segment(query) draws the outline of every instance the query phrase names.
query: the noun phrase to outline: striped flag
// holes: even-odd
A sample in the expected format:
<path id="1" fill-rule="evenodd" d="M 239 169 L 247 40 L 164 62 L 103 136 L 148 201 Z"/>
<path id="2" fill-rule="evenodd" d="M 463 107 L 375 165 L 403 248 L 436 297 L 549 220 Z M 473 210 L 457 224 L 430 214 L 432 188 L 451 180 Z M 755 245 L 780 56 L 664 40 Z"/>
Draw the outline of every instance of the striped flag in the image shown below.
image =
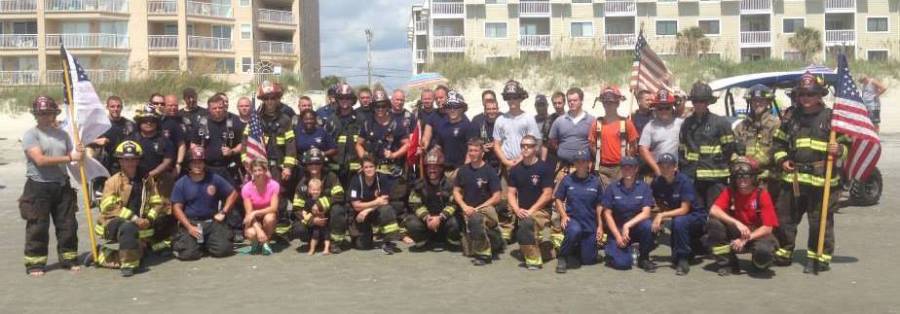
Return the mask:
<path id="1" fill-rule="evenodd" d="M 664 61 L 654 52 L 648 44 L 643 34 L 643 30 L 641 30 L 638 36 L 635 46 L 633 67 L 631 75 L 630 88 L 633 93 L 642 90 L 647 90 L 655 94 L 660 89 L 665 89 L 673 93 L 671 85 L 671 80 L 673 76 L 666 66 Z"/>
<path id="2" fill-rule="evenodd" d="M 254 98 L 251 105 L 251 115 L 249 125 L 248 124 L 249 130 L 247 139 L 246 150 L 247 155 L 250 160 L 267 160 L 267 155 L 265 141 L 261 123 L 257 109 L 255 107 L 256 100 Z"/>
<path id="3" fill-rule="evenodd" d="M 832 129 L 836 132 L 845 134 L 854 139 L 843 168 L 846 175 L 853 180 L 864 181 L 869 176 L 876 166 L 881 154 L 881 146 L 879 137 L 868 115 L 867 109 L 863 103 L 859 92 L 850 73 L 846 55 L 842 54 L 838 56 L 837 82 L 835 90 L 835 101 L 832 120 Z"/>
<path id="4" fill-rule="evenodd" d="M 59 54 L 63 59 L 63 82 L 65 105 L 64 103 L 65 120 L 61 122 L 60 127 L 67 131 L 73 143 L 87 144 L 92 142 L 110 128 L 111 124 L 105 108 L 88 77 L 86 72 L 74 56 L 61 45 Z M 83 160 L 85 180 L 87 182 L 99 177 L 109 177 L 109 172 L 101 163 L 92 157 L 85 155 Z M 68 163 L 67 168 L 72 186 L 80 186 L 82 173 L 77 164 Z"/>

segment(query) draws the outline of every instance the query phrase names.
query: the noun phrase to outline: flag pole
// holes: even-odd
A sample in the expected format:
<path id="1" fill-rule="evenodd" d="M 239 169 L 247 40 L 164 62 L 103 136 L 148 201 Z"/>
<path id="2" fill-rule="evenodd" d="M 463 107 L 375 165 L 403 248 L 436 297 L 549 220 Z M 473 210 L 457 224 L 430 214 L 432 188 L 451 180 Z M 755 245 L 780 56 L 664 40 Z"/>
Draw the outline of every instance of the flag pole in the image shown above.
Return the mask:
<path id="1" fill-rule="evenodd" d="M 81 190 L 83 195 L 84 209 L 87 218 L 89 238 L 91 245 L 91 253 L 94 261 L 98 260 L 97 244 L 94 232 L 94 222 L 92 212 L 90 194 L 88 190 L 88 185 L 86 181 L 86 174 L 84 160 L 78 162 L 80 175 Z M 70 70 L 68 66 L 68 57 L 63 47 L 63 55 L 66 59 L 63 66 L 64 72 L 65 91 L 68 104 L 67 108 L 70 119 L 69 124 L 72 130 L 76 148 L 82 145 L 80 138 L 75 107 L 73 100 L 72 90 L 73 86 L 71 81 Z"/>
<path id="2" fill-rule="evenodd" d="M 833 154 L 827 153 L 827 159 L 823 195 L 820 219 L 819 224 L 817 251 L 816 257 L 821 259 L 824 255 L 824 243 L 830 199 L 832 175 L 834 159 Z M 831 129 L 829 136 L 829 147 L 836 142 L 836 132 Z"/>

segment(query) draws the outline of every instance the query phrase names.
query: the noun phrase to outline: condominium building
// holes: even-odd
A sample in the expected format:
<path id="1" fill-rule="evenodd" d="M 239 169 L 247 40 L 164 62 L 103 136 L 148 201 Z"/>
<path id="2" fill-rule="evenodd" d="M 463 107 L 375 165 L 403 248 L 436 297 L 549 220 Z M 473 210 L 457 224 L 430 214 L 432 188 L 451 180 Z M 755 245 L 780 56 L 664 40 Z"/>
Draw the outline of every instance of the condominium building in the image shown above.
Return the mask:
<path id="1" fill-rule="evenodd" d="M 425 0 L 420 4 L 412 5 L 408 32 L 414 73 L 422 72 L 425 64 L 444 57 L 462 56 L 475 61 L 484 62 L 527 55 L 541 57 L 629 54 L 633 51 L 638 32 L 642 28 L 651 47 L 661 55 L 676 54 L 677 33 L 691 27 L 699 27 L 711 43 L 707 56 L 733 60 L 751 60 L 763 58 L 800 58 L 799 53 L 787 43 L 796 30 L 806 26 L 820 31 L 824 54 L 830 55 L 839 48 L 857 58 L 875 60 L 900 59 L 900 4 L 894 0 L 566 0 Z"/>
<path id="2" fill-rule="evenodd" d="M 0 0 L 0 85 L 58 84 L 62 78 L 60 51 L 61 44 L 76 56 L 92 81 L 102 82 L 184 71 L 217 76 L 235 83 L 246 83 L 263 76 L 298 74 L 315 89 L 320 81 L 318 0 Z"/>

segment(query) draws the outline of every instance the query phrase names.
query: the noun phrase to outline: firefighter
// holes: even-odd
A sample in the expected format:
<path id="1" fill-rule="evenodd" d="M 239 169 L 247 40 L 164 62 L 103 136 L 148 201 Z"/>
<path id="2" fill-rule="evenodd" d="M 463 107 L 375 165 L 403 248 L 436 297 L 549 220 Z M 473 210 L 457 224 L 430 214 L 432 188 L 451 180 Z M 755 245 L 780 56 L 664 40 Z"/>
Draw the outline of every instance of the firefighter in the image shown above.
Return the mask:
<path id="1" fill-rule="evenodd" d="M 542 239 L 542 231 L 551 227 L 551 204 L 554 181 L 554 167 L 546 162 L 541 160 L 539 156 L 541 148 L 535 136 L 527 135 L 521 140 L 522 161 L 511 169 L 508 182 L 507 195 L 510 210 L 516 217 L 516 230 L 515 235 L 525 262 L 526 270 L 540 270 L 543 264 L 542 253 L 539 245 Z M 561 230 L 554 227 L 551 233 L 558 239 L 562 238 Z"/>
<path id="2" fill-rule="evenodd" d="M 742 156 L 735 159 L 731 169 L 731 183 L 716 199 L 710 210 L 710 218 L 707 223 L 707 244 L 716 257 L 717 271 L 721 277 L 740 272 L 736 253 L 752 252 L 753 270 L 757 272 L 766 270 L 772 263 L 777 242 L 771 231 L 779 225 L 772 200 L 767 190 L 758 187 L 757 180 L 759 169 L 756 161 L 749 157 Z"/>
<path id="3" fill-rule="evenodd" d="M 360 172 L 350 181 L 350 203 L 354 211 L 352 215 L 352 231 L 357 249 L 368 250 L 374 248 L 374 234 L 377 229 L 382 235 L 383 242 L 382 251 L 387 255 L 391 255 L 400 251 L 394 242 L 400 238 L 400 228 L 396 217 L 397 210 L 390 200 L 390 192 L 393 188 L 394 180 L 387 175 L 377 171 L 375 159 L 370 155 L 365 155 L 361 160 L 362 167 Z"/>
<path id="4" fill-rule="evenodd" d="M 142 148 L 142 155 L 138 167 L 138 175 L 143 178 L 153 178 L 157 180 L 160 191 L 164 197 L 169 197 L 174 183 L 174 177 L 172 171 L 177 155 L 177 148 L 174 143 L 164 136 L 159 128 L 161 116 L 152 106 L 147 105 L 137 110 L 134 116 L 134 118 L 139 130 L 133 134 L 130 140 L 137 142 Z"/>
<path id="5" fill-rule="evenodd" d="M 403 125 L 401 120 L 395 119 L 391 116 L 390 109 L 391 103 L 384 90 L 377 90 L 373 93 L 371 105 L 374 114 L 369 120 L 364 121 L 358 137 L 356 139 L 356 144 L 355 148 L 357 156 L 361 159 L 364 155 L 369 154 L 375 159 L 377 171 L 390 177 L 393 182 L 393 189 L 389 191 L 390 197 L 393 206 L 397 211 L 396 216 L 401 219 L 405 217 L 404 207 L 407 185 L 405 171 L 405 165 L 408 146 L 408 129 Z"/>
<path id="6" fill-rule="evenodd" d="M 335 95 L 337 106 L 336 110 L 332 116 L 325 119 L 326 123 L 325 128 L 332 139 L 336 139 L 337 153 L 331 161 L 329 165 L 330 170 L 339 176 L 342 186 L 347 186 L 353 176 L 360 168 L 360 163 L 355 148 L 357 141 L 357 137 L 360 133 L 363 123 L 362 119 L 353 108 L 353 104 L 358 100 L 351 86 L 345 83 L 340 83 L 337 88 Z"/>
<path id="7" fill-rule="evenodd" d="M 598 173 L 604 189 L 610 184 L 618 180 L 620 176 L 620 161 L 626 156 L 633 156 L 637 150 L 637 142 L 639 135 L 632 121 L 618 115 L 619 104 L 626 99 L 616 86 L 607 86 L 598 98 L 604 106 L 604 116 L 597 118 L 595 123 L 591 123 L 588 135 L 589 146 L 595 159 L 594 168 Z"/>
<path id="8" fill-rule="evenodd" d="M 182 92 L 184 104 L 184 107 L 178 111 L 178 115 L 182 118 L 182 125 L 188 133 L 196 124 L 200 117 L 206 116 L 208 112 L 207 108 L 199 107 L 198 104 L 198 96 L 196 90 L 192 88 L 185 88 Z"/>
<path id="9" fill-rule="evenodd" d="M 781 125 L 781 120 L 771 113 L 772 106 L 774 99 L 774 93 L 764 85 L 758 84 L 751 87 L 745 96 L 748 108 L 748 116 L 738 124 L 734 131 L 738 155 L 745 155 L 751 157 L 759 163 L 760 171 L 760 183 L 773 194 L 773 198 L 777 200 L 777 194 L 780 189 L 780 181 L 774 173 L 778 169 L 773 169 L 772 152 L 773 136 Z"/>
<path id="10" fill-rule="evenodd" d="M 729 162 L 735 152 L 735 140 L 730 123 L 723 117 L 709 111 L 709 105 L 716 102 L 717 98 L 713 96 L 710 86 L 701 82 L 697 82 L 692 86 L 689 99 L 693 104 L 694 113 L 683 122 L 679 136 L 679 169 L 688 176 L 695 179 L 695 190 L 699 192 L 698 197 L 702 202 L 704 208 L 710 208 L 712 202 L 725 187 L 729 175 Z"/>
<path id="11" fill-rule="evenodd" d="M 100 204 L 100 217 L 94 230 L 100 238 L 119 244 L 117 251 L 101 245 L 97 263 L 104 267 L 120 268 L 122 276 L 131 277 L 140 265 L 140 261 L 146 249 L 156 252 L 167 252 L 171 245 L 171 237 L 175 225 L 171 215 L 171 203 L 160 194 L 156 180 L 140 178 L 137 173 L 137 167 L 142 154 L 142 148 L 136 141 L 125 141 L 116 148 L 114 153 L 122 168 L 106 181 Z"/>
<path id="12" fill-rule="evenodd" d="M 453 194 L 453 185 L 444 175 L 444 156 L 439 148 L 434 148 L 426 154 L 424 162 L 426 175 L 415 183 L 414 188 L 409 197 L 409 205 L 414 215 L 408 215 L 404 221 L 408 232 L 415 243 L 413 249 L 423 249 L 429 244 L 434 251 L 442 251 L 445 247 L 440 244 L 441 240 L 452 247 L 459 247 L 461 234 L 458 207 L 452 200 Z"/>
<path id="13" fill-rule="evenodd" d="M 294 195 L 292 211 L 295 222 L 292 226 L 292 236 L 303 241 L 310 241 L 312 226 L 327 227 L 330 231 L 330 239 L 333 243 L 330 247 L 331 253 L 336 254 L 342 252 L 343 245 L 349 238 L 347 226 L 348 216 L 348 209 L 345 201 L 344 190 L 336 174 L 324 167 L 326 156 L 319 148 L 313 148 L 303 153 L 301 161 L 305 170 L 301 175 Z M 322 182 L 321 195 L 316 199 L 312 199 L 308 190 L 309 180 L 317 179 Z M 318 205 L 316 209 L 322 212 L 326 218 L 322 219 L 303 215 L 303 209 L 312 209 L 310 202 L 314 202 Z"/>
<path id="14" fill-rule="evenodd" d="M 484 161 L 484 142 L 479 138 L 471 138 L 467 145 L 467 154 L 469 162 L 460 168 L 455 179 L 453 193 L 454 200 L 462 211 L 466 227 L 464 245 L 464 254 L 473 256 L 472 264 L 479 267 L 488 264 L 499 257 L 498 253 L 504 244 L 504 240 L 499 229 L 499 221 L 496 207 L 500 201 L 500 179 L 496 171 Z"/>
<path id="15" fill-rule="evenodd" d="M 27 274 L 33 277 L 39 277 L 44 275 L 48 258 L 49 231 L 51 218 L 54 224 L 57 243 L 57 253 L 62 267 L 77 272 L 80 268 L 76 262 L 78 241 L 77 236 L 76 203 L 77 199 L 75 191 L 70 185 L 65 165 L 74 161 L 81 161 L 83 157 L 84 147 L 74 147 L 67 133 L 55 126 L 57 116 L 61 110 L 52 98 L 45 96 L 39 96 L 33 101 L 31 112 L 38 121 L 36 127 L 27 130 L 21 139 L 26 158 L 26 181 L 22 195 L 18 200 L 21 218 L 26 221 L 24 259 Z"/>
<path id="16" fill-rule="evenodd" d="M 828 153 L 835 158 L 835 165 L 839 164 L 839 160 L 847 155 L 849 139 L 842 135 L 836 143 L 829 143 L 832 109 L 826 108 L 822 99 L 828 92 L 822 78 L 806 73 L 791 93 L 797 99 L 798 109 L 794 111 L 791 118 L 785 121 L 775 133 L 773 158 L 776 165 L 781 166 L 783 183 L 777 204 L 780 227 L 774 231 L 781 247 L 776 251 L 778 265 L 790 265 L 797 229 L 804 214 L 808 216 L 809 230 L 807 248 L 807 262 L 804 269 L 804 273 L 814 273 L 821 270 L 828 270 L 834 249 L 834 226 L 833 215 L 841 193 L 831 193 L 830 199 L 824 199 L 825 171 Z M 822 202 L 827 202 L 829 209 L 826 222 L 824 254 L 819 257 L 816 252 L 818 240 Z M 838 191 L 841 170 L 832 171 L 834 176 L 831 181 L 833 191 Z"/>

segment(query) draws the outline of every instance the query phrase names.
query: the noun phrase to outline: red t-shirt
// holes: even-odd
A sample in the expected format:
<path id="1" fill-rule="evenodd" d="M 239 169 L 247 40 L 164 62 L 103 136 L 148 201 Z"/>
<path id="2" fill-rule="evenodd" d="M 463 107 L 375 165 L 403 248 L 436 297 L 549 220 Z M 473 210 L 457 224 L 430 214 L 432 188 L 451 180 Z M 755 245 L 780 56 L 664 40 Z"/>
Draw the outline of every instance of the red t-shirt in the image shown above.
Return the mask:
<path id="1" fill-rule="evenodd" d="M 757 189 L 749 195 L 743 195 L 736 192 L 734 207 L 730 206 L 732 189 L 728 187 L 719 195 L 714 204 L 739 221 L 751 228 L 756 228 L 762 225 L 774 228 L 778 226 L 778 221 L 770 194 L 764 189 Z M 758 198 L 757 193 L 762 193 Z M 759 210 L 759 215 L 756 214 Z"/>

